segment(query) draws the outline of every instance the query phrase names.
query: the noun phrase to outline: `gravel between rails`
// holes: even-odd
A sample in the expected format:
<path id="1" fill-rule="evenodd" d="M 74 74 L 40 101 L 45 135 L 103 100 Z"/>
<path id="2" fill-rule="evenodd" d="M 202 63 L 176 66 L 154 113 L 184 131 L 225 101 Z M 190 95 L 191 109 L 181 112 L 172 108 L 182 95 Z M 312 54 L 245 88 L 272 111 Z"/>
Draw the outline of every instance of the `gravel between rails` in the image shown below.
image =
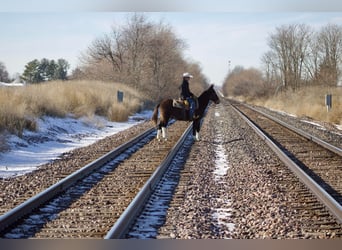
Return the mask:
<path id="1" fill-rule="evenodd" d="M 242 239 L 282 239 L 305 238 L 342 238 L 342 228 L 330 215 L 321 222 L 319 214 L 327 214 L 322 206 L 315 204 L 312 210 L 302 206 L 301 201 L 307 199 L 311 202 L 314 197 L 306 192 L 304 185 L 297 181 L 290 172 L 266 145 L 231 108 L 225 101 L 221 104 L 210 108 L 202 126 L 202 141 L 196 142 L 193 146 L 183 172 L 188 173 L 181 177 L 180 184 L 175 193 L 174 200 L 170 202 L 178 205 L 170 208 L 164 226 L 159 229 L 159 238 L 196 239 L 214 238 L 219 239 L 225 238 Z M 218 157 L 217 152 L 219 146 L 224 149 L 228 166 L 227 173 L 221 176 L 215 174 Z M 335 228 L 332 231 L 326 228 Z"/>

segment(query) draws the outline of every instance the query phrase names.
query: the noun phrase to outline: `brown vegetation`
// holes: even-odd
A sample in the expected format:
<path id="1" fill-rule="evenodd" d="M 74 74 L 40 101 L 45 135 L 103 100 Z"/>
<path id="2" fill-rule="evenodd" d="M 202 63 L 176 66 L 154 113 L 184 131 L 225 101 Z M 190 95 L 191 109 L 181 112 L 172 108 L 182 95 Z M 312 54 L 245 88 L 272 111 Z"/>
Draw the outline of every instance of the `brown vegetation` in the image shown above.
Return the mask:
<path id="1" fill-rule="evenodd" d="M 314 119 L 338 124 L 342 124 L 342 87 L 338 87 L 342 82 L 342 26 L 335 24 L 328 24 L 316 32 L 310 27 L 304 24 L 293 24 L 277 27 L 274 33 L 270 34 L 268 41 L 270 50 L 263 55 L 262 60 L 264 67 L 263 71 L 254 69 L 244 69 L 238 66 L 231 72 L 229 72 L 222 87 L 223 92 L 226 96 L 243 101 L 245 101 L 294 114 L 298 116 L 306 116 Z M 325 94 L 332 94 L 332 109 L 328 112 L 325 102 Z"/>
<path id="2" fill-rule="evenodd" d="M 299 117 L 309 117 L 315 120 L 325 121 L 331 123 L 338 124 L 342 125 L 342 87 L 330 87 L 330 88 L 319 86 L 311 87 L 303 88 L 297 92 L 289 91 L 284 92 L 278 95 L 273 96 L 266 100 L 258 103 L 260 105 L 270 108 L 287 112 L 295 115 Z M 328 112 L 325 102 L 325 98 L 326 94 L 332 94 L 332 107 Z"/>
<path id="3" fill-rule="evenodd" d="M 246 100 L 248 99 L 252 100 L 268 96 L 272 89 L 267 87 L 263 77 L 262 72 L 256 69 L 252 68 L 248 69 L 244 69 L 243 67 L 236 67 L 227 77 L 223 86 L 223 93 L 228 96 L 241 97 Z"/>
<path id="4" fill-rule="evenodd" d="M 63 117 L 67 115 L 72 115 L 77 118 L 84 116 L 90 117 L 96 115 L 103 116 L 112 121 L 125 121 L 133 113 L 139 111 L 142 107 L 144 101 L 149 99 L 138 92 L 126 86 L 116 83 L 108 83 L 97 81 L 56 81 L 42 84 L 27 85 L 23 87 L 14 87 L 0 88 L 0 132 L 5 130 L 16 134 L 21 135 L 24 129 L 35 130 L 37 125 L 35 121 L 38 117 L 47 116 Z M 117 103 L 117 91 L 124 91 L 124 98 L 122 103 Z"/>

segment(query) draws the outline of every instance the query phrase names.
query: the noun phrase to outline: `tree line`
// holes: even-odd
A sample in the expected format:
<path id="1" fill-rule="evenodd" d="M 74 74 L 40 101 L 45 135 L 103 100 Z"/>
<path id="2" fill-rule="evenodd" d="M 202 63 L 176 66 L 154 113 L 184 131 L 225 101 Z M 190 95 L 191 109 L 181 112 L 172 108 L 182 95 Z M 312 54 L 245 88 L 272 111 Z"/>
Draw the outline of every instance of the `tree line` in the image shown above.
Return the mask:
<path id="1" fill-rule="evenodd" d="M 29 62 L 25 65 L 25 69 L 23 73 L 19 78 L 27 83 L 37 83 L 54 80 L 68 80 L 68 70 L 70 66 L 66 60 L 61 58 L 56 61 L 44 58 L 40 60 L 36 59 Z M 16 80 L 9 77 L 9 74 L 4 63 L 0 61 L 0 82 L 4 82 L 8 83 Z"/>
<path id="2" fill-rule="evenodd" d="M 194 62 L 188 62 L 184 57 L 183 53 L 187 46 L 183 40 L 177 37 L 170 26 L 162 22 L 152 22 L 143 14 L 134 13 L 127 17 L 127 22 L 121 25 L 112 26 L 109 33 L 95 39 L 85 52 L 82 53 L 81 60 L 81 65 L 72 72 L 72 78 L 80 78 L 119 82 L 123 83 L 135 89 L 149 94 L 149 96 L 155 100 L 159 100 L 167 96 L 175 97 L 179 95 L 179 89 L 182 73 L 188 71 L 195 76 L 192 83 L 193 93 L 199 93 L 205 88 L 208 83 L 198 63 Z"/>
<path id="3" fill-rule="evenodd" d="M 273 94 L 278 91 L 289 89 L 295 91 L 305 86 L 321 85 L 326 86 L 335 86 L 342 83 L 342 25 L 334 24 L 328 24 L 324 26 L 318 31 L 314 31 L 313 28 L 305 24 L 293 24 L 277 27 L 274 32 L 270 34 L 267 41 L 269 49 L 261 58 L 263 70 L 251 69 L 247 70 L 239 67 L 228 73 L 223 85 L 223 89 L 226 94 L 240 94 L 244 91 L 247 95 L 254 96 L 259 96 Z"/>
<path id="4" fill-rule="evenodd" d="M 30 83 L 37 83 L 54 80 L 67 80 L 67 76 L 68 70 L 70 66 L 68 62 L 64 59 L 58 59 L 57 61 L 44 58 L 40 60 L 40 61 L 36 59 L 29 62 L 25 65 L 24 71 L 21 77 L 25 82 Z"/>

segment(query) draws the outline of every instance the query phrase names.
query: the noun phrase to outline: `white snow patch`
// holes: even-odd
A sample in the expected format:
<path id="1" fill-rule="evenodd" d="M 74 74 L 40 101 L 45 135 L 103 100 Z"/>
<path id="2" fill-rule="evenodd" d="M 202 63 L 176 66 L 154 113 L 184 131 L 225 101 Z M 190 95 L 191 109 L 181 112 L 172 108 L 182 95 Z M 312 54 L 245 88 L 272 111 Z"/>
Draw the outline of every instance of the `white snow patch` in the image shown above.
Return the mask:
<path id="1" fill-rule="evenodd" d="M 298 117 L 294 114 L 288 113 L 284 111 L 276 109 L 270 108 L 266 108 L 272 111 L 276 112 L 282 115 L 293 117 L 297 118 L 295 117 Z"/>
<path id="2" fill-rule="evenodd" d="M 213 212 L 213 217 L 216 219 L 219 226 L 224 226 L 231 232 L 233 232 L 235 228 L 235 224 L 233 223 L 228 222 L 228 221 L 232 214 L 231 213 L 231 209 L 229 208 L 218 208 L 214 214 Z"/>
<path id="3" fill-rule="evenodd" d="M 318 127 L 322 130 L 326 130 L 326 128 L 325 128 L 320 124 L 316 122 L 309 121 L 305 120 L 301 120 L 301 122 L 307 123 Z"/>
<path id="4" fill-rule="evenodd" d="M 216 149 L 215 165 L 216 167 L 214 171 L 214 179 L 218 184 L 224 182 L 224 177 L 227 173 L 230 167 L 229 164 L 223 143 L 222 134 L 218 133 L 216 140 L 217 144 Z M 219 207 L 221 208 L 213 208 L 213 213 L 212 215 L 215 221 L 217 221 L 217 227 L 224 227 L 231 232 L 235 229 L 235 223 L 230 223 L 231 211 L 230 204 L 232 203 L 228 200 L 222 200 L 221 198 L 217 198 L 218 204 L 225 204 L 225 208 Z M 215 111 L 215 116 L 219 117 L 220 113 Z"/>
<path id="5" fill-rule="evenodd" d="M 18 83 L 14 82 L 12 83 L 8 83 L 0 82 L 0 87 L 22 87 L 26 85 L 23 83 Z"/>
<path id="6" fill-rule="evenodd" d="M 38 123 L 38 132 L 25 131 L 22 138 L 13 135 L 9 138 L 8 143 L 10 147 L 10 151 L 4 153 L 0 153 L 0 177 L 5 178 L 24 174 L 35 170 L 38 166 L 46 163 L 58 158 L 62 154 L 74 149 L 90 145 L 100 139 L 117 133 L 145 120 L 149 120 L 152 113 L 150 110 L 131 116 L 127 122 L 111 122 L 101 117 L 97 117 L 77 119 L 71 117 L 63 118 L 59 118 L 45 117 L 37 121 Z"/>
<path id="7" fill-rule="evenodd" d="M 224 148 L 222 144 L 218 144 L 216 148 L 216 156 L 215 163 L 216 167 L 214 171 L 215 179 L 216 181 L 220 181 L 222 178 L 222 177 L 226 175 L 227 171 L 229 168 L 227 157 L 225 154 Z"/>

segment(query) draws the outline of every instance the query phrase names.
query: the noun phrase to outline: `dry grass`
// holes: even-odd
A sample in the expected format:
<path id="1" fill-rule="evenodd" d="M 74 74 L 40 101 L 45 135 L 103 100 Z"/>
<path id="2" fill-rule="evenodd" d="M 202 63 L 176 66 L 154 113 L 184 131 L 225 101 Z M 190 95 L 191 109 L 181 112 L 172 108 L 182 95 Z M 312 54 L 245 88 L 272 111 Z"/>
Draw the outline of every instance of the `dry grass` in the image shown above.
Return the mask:
<path id="1" fill-rule="evenodd" d="M 28 85 L 24 87 L 12 87 L 0 88 L 0 132 L 5 130 L 20 135 L 24 129 L 36 130 L 36 126 L 35 121 L 37 117 L 48 116 L 63 117 L 71 114 L 76 117 L 100 115 L 105 117 L 112 121 L 125 121 L 133 113 L 139 111 L 141 104 L 145 98 L 139 93 L 121 84 L 108 83 L 95 81 L 72 81 L 60 82 L 56 81 L 43 84 Z M 124 98 L 122 103 L 117 103 L 117 90 L 124 92 Z"/>
<path id="2" fill-rule="evenodd" d="M 312 87 L 308 88 L 304 88 L 299 91 L 295 93 L 291 91 L 285 92 L 261 102 L 259 100 L 258 105 L 262 105 L 266 107 L 287 112 L 296 115 L 300 117 L 309 117 L 313 119 L 327 122 L 342 125 L 342 88 L 340 87 L 333 88 L 321 87 Z M 332 108 L 328 113 L 325 103 L 325 94 L 332 94 Z"/>

